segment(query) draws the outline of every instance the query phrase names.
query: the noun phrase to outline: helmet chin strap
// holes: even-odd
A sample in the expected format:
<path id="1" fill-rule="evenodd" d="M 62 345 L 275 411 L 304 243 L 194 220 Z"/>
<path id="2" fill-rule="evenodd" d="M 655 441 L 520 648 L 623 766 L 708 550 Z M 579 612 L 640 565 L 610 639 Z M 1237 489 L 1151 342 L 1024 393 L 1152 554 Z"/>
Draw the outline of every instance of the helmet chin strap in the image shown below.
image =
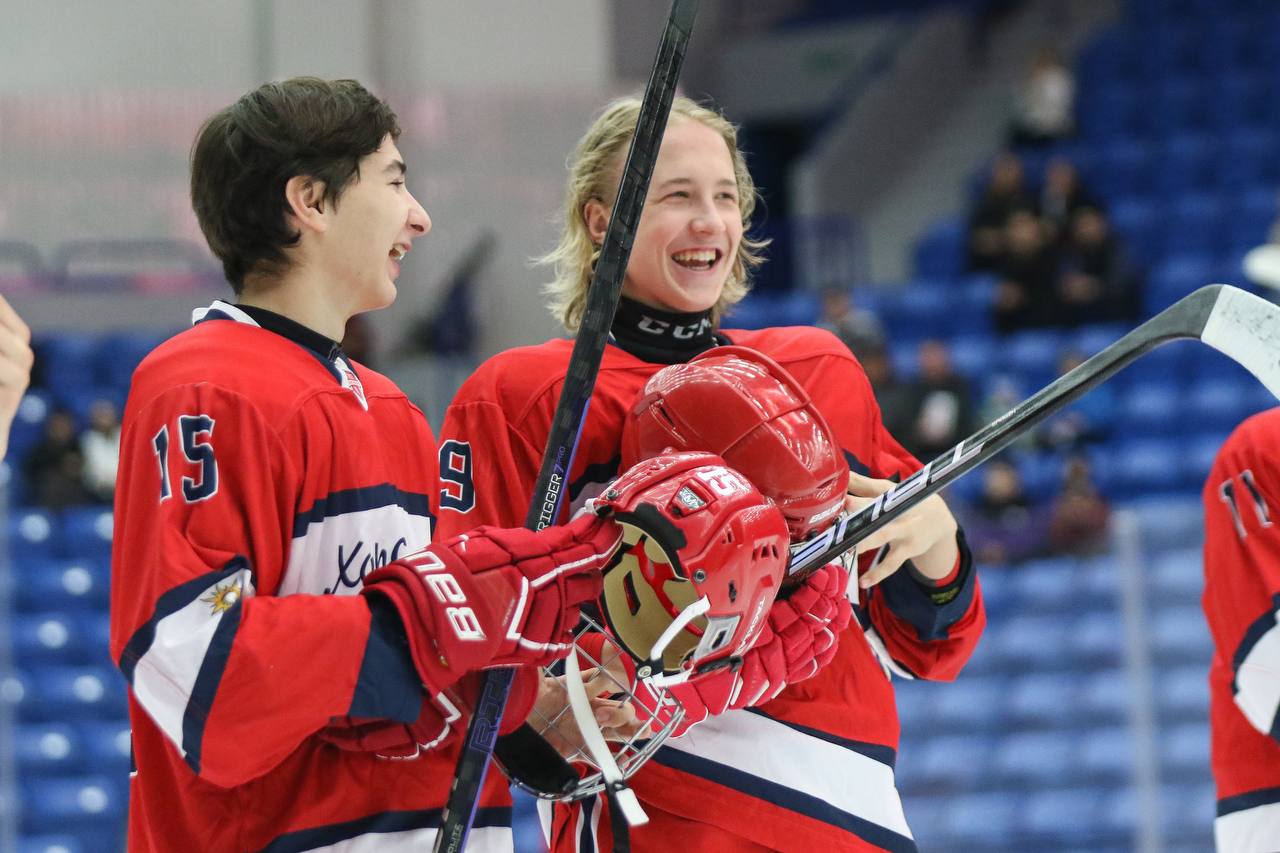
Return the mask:
<path id="1" fill-rule="evenodd" d="M 576 653 L 570 653 L 565 659 L 565 681 L 571 710 L 587 748 L 600 770 L 604 781 L 605 791 L 615 812 L 620 813 L 628 826 L 642 825 L 648 822 L 648 818 L 632 790 L 627 785 L 593 715 L 585 689 Z"/>
<path id="2" fill-rule="evenodd" d="M 662 657 L 667 647 L 682 630 L 692 621 L 710 610 L 710 600 L 704 595 L 683 609 L 658 637 L 649 654 L 646 664 L 640 671 L 640 677 L 655 685 L 661 686 L 682 683 L 688 679 L 690 671 L 686 670 L 669 676 L 665 674 L 662 662 Z M 643 669 L 649 669 L 650 673 L 644 673 Z"/>

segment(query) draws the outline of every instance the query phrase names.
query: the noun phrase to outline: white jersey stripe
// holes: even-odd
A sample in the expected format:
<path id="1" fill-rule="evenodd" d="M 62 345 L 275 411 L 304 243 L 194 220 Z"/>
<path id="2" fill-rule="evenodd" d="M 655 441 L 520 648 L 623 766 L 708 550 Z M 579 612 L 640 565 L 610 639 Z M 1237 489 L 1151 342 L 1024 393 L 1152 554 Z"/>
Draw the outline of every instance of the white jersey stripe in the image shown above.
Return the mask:
<path id="1" fill-rule="evenodd" d="M 1215 843 L 1218 853 L 1274 853 L 1280 840 L 1280 803 L 1270 803 L 1216 817 L 1214 824 Z"/>
<path id="2" fill-rule="evenodd" d="M 1280 706 L 1280 626 L 1276 622 L 1277 613 L 1271 613 L 1265 630 L 1248 651 L 1238 666 L 1235 679 L 1235 701 L 1243 714 L 1256 729 L 1265 734 L 1272 734 L 1277 723 L 1277 711 Z"/>
<path id="3" fill-rule="evenodd" d="M 812 798 L 854 818 L 908 839 L 912 837 L 904 814 L 892 767 L 858 751 L 816 738 L 763 715 L 744 711 L 731 711 L 705 720 L 680 737 L 669 740 L 655 760 L 663 761 L 663 753 L 672 751 L 711 762 L 760 781 L 760 786 L 792 791 L 804 798 Z M 759 749 L 761 743 L 770 743 L 769 749 Z"/>

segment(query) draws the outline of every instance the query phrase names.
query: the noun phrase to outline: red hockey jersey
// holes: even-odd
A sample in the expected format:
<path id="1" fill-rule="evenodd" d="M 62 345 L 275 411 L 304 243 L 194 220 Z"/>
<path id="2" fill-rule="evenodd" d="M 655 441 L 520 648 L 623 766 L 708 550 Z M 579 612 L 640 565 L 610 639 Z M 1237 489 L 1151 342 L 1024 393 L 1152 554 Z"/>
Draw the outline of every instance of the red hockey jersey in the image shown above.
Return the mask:
<path id="1" fill-rule="evenodd" d="M 904 570 L 879 586 L 855 608 L 861 627 L 843 637 L 836 660 L 815 678 L 788 689 L 763 707 L 713 717 L 667 743 L 633 779 L 634 790 L 652 812 L 670 816 L 632 833 L 636 849 L 670 850 L 669 824 L 706 830 L 724 841 L 783 850 L 915 850 L 893 777 L 899 730 L 889 670 L 911 677 L 953 679 L 973 650 L 986 619 L 972 571 L 953 602 L 939 608 Z M 446 414 L 441 443 L 441 534 L 461 531 L 481 523 L 518 524 L 524 518 L 573 342 L 561 340 L 505 352 L 488 361 L 465 383 Z M 884 429 L 868 380 L 853 356 L 833 335 L 812 327 L 723 332 L 720 339 L 761 350 L 798 378 L 831 425 L 854 470 L 880 477 L 905 476 L 920 466 Z M 612 345 L 606 349 L 568 483 L 572 506 L 579 506 L 618 473 L 621 429 L 630 406 L 647 379 L 660 368 Z M 592 843 L 596 822 L 607 841 L 607 824 L 590 811 L 559 807 L 553 847 L 568 850 Z"/>
<path id="2" fill-rule="evenodd" d="M 1202 603 L 1216 648 L 1210 674 L 1211 757 L 1218 798 L 1215 832 L 1219 851 L 1270 851 L 1280 847 L 1280 660 L 1280 452 L 1280 411 L 1279 407 L 1249 418 L 1234 431 L 1218 454 L 1203 491 L 1206 531 L 1204 550 L 1205 585 Z"/>
<path id="3" fill-rule="evenodd" d="M 264 327 L 235 306 L 216 301 L 196 325 L 151 352 L 135 373 L 124 418 L 112 572 L 111 652 L 129 682 L 135 768 L 131 781 L 129 847 L 135 851 L 430 850 L 453 773 L 457 749 L 442 748 L 414 761 L 391 761 L 340 750 L 313 735 L 334 717 L 344 715 L 412 720 L 424 699 L 419 680 L 384 624 L 357 593 L 367 572 L 427 544 L 433 532 L 437 465 L 433 437 L 424 417 L 389 380 L 347 360 L 336 347 L 326 353 Z M 470 849 L 511 850 L 509 793 L 498 778 L 486 790 Z"/>

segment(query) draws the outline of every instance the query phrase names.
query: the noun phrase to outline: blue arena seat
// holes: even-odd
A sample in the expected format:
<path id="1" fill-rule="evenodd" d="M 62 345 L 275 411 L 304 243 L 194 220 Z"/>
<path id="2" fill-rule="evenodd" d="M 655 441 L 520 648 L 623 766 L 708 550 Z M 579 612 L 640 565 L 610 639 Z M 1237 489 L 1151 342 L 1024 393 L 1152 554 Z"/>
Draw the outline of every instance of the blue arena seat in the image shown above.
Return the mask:
<path id="1" fill-rule="evenodd" d="M 28 508 L 15 510 L 8 515 L 8 536 L 11 561 L 17 562 L 30 557 L 47 559 L 53 557 L 60 537 L 60 527 L 58 517 L 46 511 Z"/>
<path id="2" fill-rule="evenodd" d="M 127 715 L 126 686 L 123 678 L 115 668 L 104 666 L 49 667 L 33 672 L 30 677 L 31 688 L 22 706 L 32 720 L 106 720 L 121 719 Z"/>
<path id="3" fill-rule="evenodd" d="M 1210 732 L 1206 719 L 1194 722 L 1162 727 L 1157 734 L 1157 748 L 1160 756 L 1162 773 L 1170 780 L 1184 780 L 1209 777 Z"/>
<path id="4" fill-rule="evenodd" d="M 1034 672 L 1013 679 L 1010 684 L 1005 706 L 1012 724 L 1028 728 L 1037 727 L 1053 727 L 1070 724 L 1075 716 L 1072 706 L 1074 696 L 1078 688 L 1078 681 L 1075 676 L 1069 674 Z M 1065 646 L 1054 649 L 1055 655 L 1062 656 Z"/>
<path id="5" fill-rule="evenodd" d="M 1194 605 L 1164 606 L 1152 614 L 1149 626 L 1151 644 L 1154 657 L 1157 661 L 1183 664 L 1197 663 L 1207 667 L 1212 655 L 1212 645 L 1202 610 Z"/>
<path id="6" fill-rule="evenodd" d="M 1198 495 L 1178 496 L 1141 496 L 1125 503 L 1124 508 L 1136 514 L 1145 543 L 1148 547 L 1162 549 L 1198 545 L 1203 539 L 1203 513 Z"/>
<path id="7" fill-rule="evenodd" d="M 113 515 L 110 507 L 72 507 L 63 512 L 60 555 L 66 558 L 110 560 L 113 526 Z"/>
<path id="8" fill-rule="evenodd" d="M 1121 434 L 1138 435 L 1168 435 L 1182 431 L 1186 426 L 1185 419 L 1181 417 L 1181 402 L 1178 386 L 1170 382 L 1152 382 L 1133 383 L 1117 400 L 1117 429 Z"/>
<path id="9" fill-rule="evenodd" d="M 940 836 L 932 850 L 958 850 L 963 845 L 974 845 L 976 849 L 989 849 L 1008 840 L 1010 831 L 1026 807 L 1026 797 L 1019 790 L 1002 790 L 989 792 L 959 793 L 949 799 L 941 819 L 936 825 Z"/>
<path id="10" fill-rule="evenodd" d="M 934 735 L 926 738 L 920 737 L 905 746 L 901 760 L 903 764 L 903 776 L 905 783 L 917 790 L 927 787 L 933 789 L 971 790 L 985 783 L 989 774 L 988 762 L 993 744 L 990 740 L 969 734 L 959 735 Z"/>
<path id="11" fill-rule="evenodd" d="M 967 264 L 967 228 L 962 219 L 949 217 L 932 224 L 917 241 L 914 250 L 914 269 L 917 276 L 934 278 L 948 278 L 962 274 Z"/>
<path id="12" fill-rule="evenodd" d="M 1071 776 L 1074 766 L 1075 747 L 1070 737 L 1061 732 L 1054 731 L 1011 732 L 1001 737 L 995 748 L 992 765 L 998 783 L 1011 787 L 1020 785 L 1035 788 L 1058 784 Z"/>
<path id="13" fill-rule="evenodd" d="M 15 726 L 13 741 L 16 747 L 16 756 L 19 773 L 28 778 L 58 776 L 80 772 L 84 764 L 84 746 L 79 732 L 67 723 L 50 722 L 29 724 L 20 723 Z"/>
<path id="14" fill-rule="evenodd" d="M 22 781 L 24 829 L 37 832 L 73 832 L 85 840 L 92 839 L 97 845 L 91 849 L 120 849 L 123 840 L 119 818 L 124 809 L 124 796 L 121 785 L 104 776 L 93 775 L 64 778 L 30 779 Z"/>
<path id="15" fill-rule="evenodd" d="M 1117 497 L 1142 497 L 1154 493 L 1171 492 L 1185 487 L 1184 474 L 1179 464 L 1179 444 L 1169 439 L 1138 438 L 1115 443 L 1113 449 L 1111 479 L 1109 486 L 1110 493 Z"/>
<path id="16" fill-rule="evenodd" d="M 85 853 L 91 849 L 84 846 L 78 837 L 64 833 L 20 835 L 17 840 L 17 853 Z"/>
<path id="17" fill-rule="evenodd" d="M 1124 625 L 1120 613 L 1114 609 L 1114 602 L 1110 602 L 1112 609 L 1096 610 L 1083 614 L 1073 622 L 1068 637 L 1068 651 L 1077 666 L 1086 667 L 1114 667 L 1123 664 L 1125 641 Z"/>
<path id="18" fill-rule="evenodd" d="M 1188 547 L 1163 551 L 1154 554 L 1149 558 L 1146 585 L 1151 599 L 1159 604 L 1198 605 L 1204 587 L 1203 563 L 1200 549 Z"/>
<path id="19" fill-rule="evenodd" d="M 78 621 L 56 611 L 36 614 L 15 616 L 11 622 L 11 636 L 15 655 L 24 665 L 37 666 L 85 663 L 85 640 Z"/>
<path id="20" fill-rule="evenodd" d="M 89 771 L 119 778 L 124 777 L 129 771 L 131 756 L 130 725 L 126 719 L 111 721 L 95 721 L 81 722 L 77 727 L 84 750 L 85 766 Z"/>
<path id="21" fill-rule="evenodd" d="M 1169 724 L 1194 721 L 1202 724 L 1208 718 L 1209 702 L 1209 682 L 1207 668 L 1199 665 L 1174 667 L 1162 667 L 1156 675 L 1154 685 L 1162 726 L 1167 728 Z"/>
<path id="22" fill-rule="evenodd" d="M 54 610 L 72 613 L 105 609 L 109 601 L 108 571 L 105 565 L 94 561 L 36 558 L 26 558 L 16 562 L 12 569 L 15 582 L 15 603 L 19 611 L 28 613 Z"/>
<path id="23" fill-rule="evenodd" d="M 1127 721 L 1132 695 L 1128 677 L 1124 670 L 1118 668 L 1098 670 L 1087 676 L 1078 695 L 1076 706 L 1082 717 L 1095 723 L 1123 723 Z"/>
<path id="24" fill-rule="evenodd" d="M 1082 732 L 1079 759 L 1082 777 L 1090 783 L 1100 787 L 1106 785 L 1127 782 L 1132 778 L 1134 760 L 1134 734 L 1129 728 L 1120 726 L 1106 726 L 1089 729 Z"/>

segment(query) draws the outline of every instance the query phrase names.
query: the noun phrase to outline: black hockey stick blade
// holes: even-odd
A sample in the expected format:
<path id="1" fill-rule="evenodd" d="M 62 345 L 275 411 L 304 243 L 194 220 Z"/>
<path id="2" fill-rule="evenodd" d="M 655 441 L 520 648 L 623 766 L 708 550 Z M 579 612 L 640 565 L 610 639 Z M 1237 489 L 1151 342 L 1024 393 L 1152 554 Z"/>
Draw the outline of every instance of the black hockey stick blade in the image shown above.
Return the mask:
<path id="1" fill-rule="evenodd" d="M 698 0 L 674 0 L 645 92 L 597 265 L 590 283 L 582 319 L 548 438 L 525 526 L 535 531 L 553 523 L 558 515 L 573 457 L 621 292 L 624 275 L 698 7 Z M 479 699 L 468 728 L 455 771 L 455 776 L 434 849 L 454 853 L 463 849 L 475 816 L 475 809 L 493 751 L 514 672 L 511 668 L 486 671 Z M 568 785 L 577 779 L 566 764 L 558 776 Z"/>
<path id="2" fill-rule="evenodd" d="M 788 585 L 854 548 L 863 539 L 1002 450 L 1033 427 L 1155 347 L 1174 340 L 1198 339 L 1238 362 L 1280 399 L 1280 306 L 1229 285 L 1216 284 L 1200 288 L 1147 321 L 903 480 L 861 510 L 844 516 L 819 536 L 793 546 L 788 571 Z"/>

